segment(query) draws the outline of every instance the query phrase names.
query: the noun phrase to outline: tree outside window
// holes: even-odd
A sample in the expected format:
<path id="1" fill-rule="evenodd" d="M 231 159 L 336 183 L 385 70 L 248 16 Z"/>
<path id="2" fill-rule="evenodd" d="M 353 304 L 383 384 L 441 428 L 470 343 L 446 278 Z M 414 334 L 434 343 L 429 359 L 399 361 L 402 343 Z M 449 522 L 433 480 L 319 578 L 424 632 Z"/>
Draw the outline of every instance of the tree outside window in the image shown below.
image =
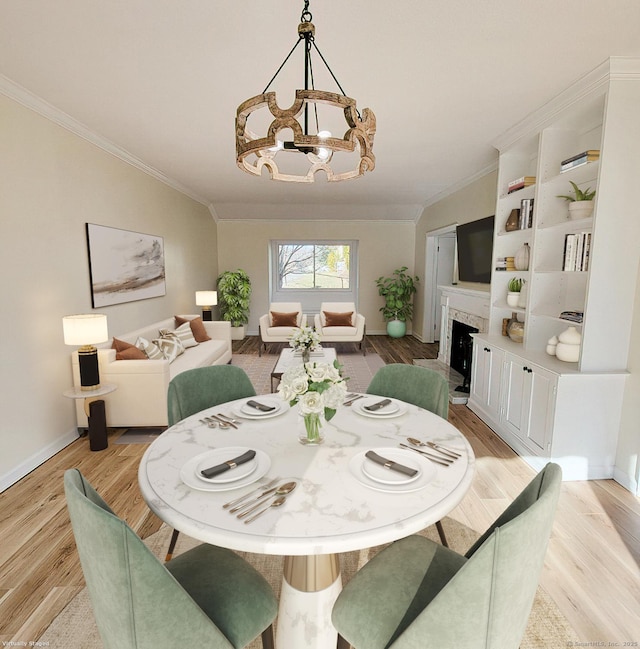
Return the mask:
<path id="1" fill-rule="evenodd" d="M 288 244 L 278 244 L 278 284 L 280 289 L 350 289 L 350 245 L 342 244 L 286 243 Z"/>

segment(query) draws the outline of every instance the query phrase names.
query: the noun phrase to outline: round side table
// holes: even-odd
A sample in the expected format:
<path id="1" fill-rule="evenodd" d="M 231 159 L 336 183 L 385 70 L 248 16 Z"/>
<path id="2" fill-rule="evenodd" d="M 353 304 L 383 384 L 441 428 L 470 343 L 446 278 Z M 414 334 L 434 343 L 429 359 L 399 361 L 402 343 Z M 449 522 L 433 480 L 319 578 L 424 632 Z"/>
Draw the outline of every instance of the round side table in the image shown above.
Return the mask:
<path id="1" fill-rule="evenodd" d="M 84 409 L 88 419 L 88 433 L 90 448 L 93 451 L 105 450 L 108 446 L 106 426 L 105 403 L 100 397 L 104 396 L 116 390 L 118 385 L 106 383 L 93 390 L 82 390 L 78 387 L 73 387 L 64 391 L 63 395 L 70 399 L 84 399 Z"/>

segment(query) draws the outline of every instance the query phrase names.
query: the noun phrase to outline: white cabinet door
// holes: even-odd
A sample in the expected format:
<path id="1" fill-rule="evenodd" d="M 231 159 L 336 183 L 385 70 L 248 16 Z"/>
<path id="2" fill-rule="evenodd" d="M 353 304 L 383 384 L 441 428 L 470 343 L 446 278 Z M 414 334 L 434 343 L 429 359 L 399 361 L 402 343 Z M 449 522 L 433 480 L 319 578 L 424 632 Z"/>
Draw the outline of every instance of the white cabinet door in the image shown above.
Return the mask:
<path id="1" fill-rule="evenodd" d="M 504 427 L 535 454 L 542 455 L 548 452 L 551 438 L 557 379 L 555 374 L 507 352 L 504 365 L 505 379 L 504 410 L 503 419 Z"/>
<path id="2" fill-rule="evenodd" d="M 500 415 L 502 366 L 504 359 L 504 351 L 487 344 L 482 338 L 474 338 L 472 366 L 471 393 L 470 397 L 497 421 Z"/>

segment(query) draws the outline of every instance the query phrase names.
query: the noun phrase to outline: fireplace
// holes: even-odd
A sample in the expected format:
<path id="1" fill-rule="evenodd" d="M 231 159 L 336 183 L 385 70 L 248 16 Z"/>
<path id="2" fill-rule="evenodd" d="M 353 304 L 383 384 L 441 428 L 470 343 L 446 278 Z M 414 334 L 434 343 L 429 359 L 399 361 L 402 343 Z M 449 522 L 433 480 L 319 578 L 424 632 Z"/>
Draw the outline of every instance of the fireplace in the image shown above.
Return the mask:
<path id="1" fill-rule="evenodd" d="M 466 324 L 457 320 L 453 320 L 452 325 L 450 366 L 461 374 L 464 378 L 462 385 L 457 387 L 456 390 L 462 392 L 469 392 L 471 372 L 472 354 L 472 341 L 471 334 L 475 333 L 479 333 L 479 329 Z"/>

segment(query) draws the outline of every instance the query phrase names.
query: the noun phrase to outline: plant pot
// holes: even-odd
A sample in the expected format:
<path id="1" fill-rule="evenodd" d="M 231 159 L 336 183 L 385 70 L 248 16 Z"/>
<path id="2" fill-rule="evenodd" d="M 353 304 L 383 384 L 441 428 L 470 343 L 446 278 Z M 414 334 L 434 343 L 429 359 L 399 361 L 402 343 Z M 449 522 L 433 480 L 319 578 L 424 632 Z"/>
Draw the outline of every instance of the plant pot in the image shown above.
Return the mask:
<path id="1" fill-rule="evenodd" d="M 511 307 L 518 307 L 518 305 L 520 297 L 520 292 L 508 292 L 506 297 L 507 305 Z"/>
<path id="2" fill-rule="evenodd" d="M 395 338 L 400 338 L 406 335 L 406 324 L 404 321 L 396 320 L 392 320 L 387 323 L 387 333 L 390 337 Z"/>
<path id="3" fill-rule="evenodd" d="M 242 325 L 238 327 L 231 327 L 231 339 L 234 340 L 243 340 L 245 337 L 245 329 L 244 325 Z"/>
<path id="4" fill-rule="evenodd" d="M 593 201 L 574 201 L 569 203 L 569 219 L 572 220 L 585 219 L 590 217 L 593 211 L 594 205 Z"/>

